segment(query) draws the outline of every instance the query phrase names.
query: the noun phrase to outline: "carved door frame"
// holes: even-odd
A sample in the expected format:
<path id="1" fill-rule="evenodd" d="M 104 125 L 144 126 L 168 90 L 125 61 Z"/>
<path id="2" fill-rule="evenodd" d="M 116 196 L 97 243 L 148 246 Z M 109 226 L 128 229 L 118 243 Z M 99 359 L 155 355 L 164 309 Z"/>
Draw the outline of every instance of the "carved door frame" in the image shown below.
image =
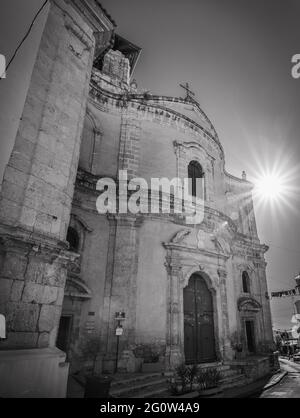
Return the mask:
<path id="1" fill-rule="evenodd" d="M 225 281 L 227 276 L 225 270 L 208 264 L 203 265 L 186 263 L 186 254 L 183 250 L 180 254 L 175 249 L 168 248 L 165 266 L 168 274 L 167 301 L 166 365 L 167 369 L 172 369 L 185 361 L 184 344 L 184 323 L 183 300 L 183 290 L 188 284 L 190 277 L 195 273 L 201 274 L 205 281 L 212 295 L 214 318 L 215 349 L 217 362 L 225 357 L 226 343 L 228 346 L 229 336 L 229 324 L 227 306 L 226 285 Z"/>

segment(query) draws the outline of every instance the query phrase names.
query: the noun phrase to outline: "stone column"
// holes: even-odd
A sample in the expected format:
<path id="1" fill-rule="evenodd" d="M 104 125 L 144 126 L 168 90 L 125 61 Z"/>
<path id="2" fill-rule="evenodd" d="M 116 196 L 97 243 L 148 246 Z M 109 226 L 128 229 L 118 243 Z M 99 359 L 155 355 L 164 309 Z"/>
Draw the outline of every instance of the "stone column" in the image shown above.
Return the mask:
<path id="1" fill-rule="evenodd" d="M 219 279 L 220 299 L 221 303 L 222 323 L 222 331 L 223 347 L 219 347 L 223 352 L 223 360 L 231 359 L 230 329 L 229 331 L 229 321 L 228 308 L 229 310 L 227 299 L 227 286 L 226 282 L 227 278 L 227 273 L 224 269 L 219 269 L 218 272 Z"/>
<path id="2" fill-rule="evenodd" d="M 168 288 L 167 311 L 167 336 L 166 359 L 166 369 L 173 369 L 177 366 L 182 363 L 183 357 L 180 324 L 180 293 L 182 290 L 180 284 L 181 266 L 177 263 L 167 258 L 165 265 L 168 276 Z"/>
<path id="3" fill-rule="evenodd" d="M 12 153 L 5 171 L 0 199 L 0 231 L 2 263 L 0 267 L 0 290 L 1 298 L 0 313 L 6 314 L 8 337 L 4 345 L 10 348 L 23 348 L 54 347 L 60 316 L 66 272 L 65 260 L 69 256 L 63 252 L 68 247 L 65 241 L 69 220 L 79 155 L 81 137 L 96 43 L 97 34 L 111 31 L 113 25 L 95 0 L 51 0 L 49 9 L 30 83 L 21 120 Z"/>
<path id="4" fill-rule="evenodd" d="M 184 159 L 185 152 L 181 142 L 175 141 L 173 143 L 174 150 L 176 157 L 176 177 L 182 182 L 177 185 L 177 196 L 181 196 L 181 200 L 175 199 L 174 205 L 174 209 L 178 211 L 178 213 L 182 213 L 183 208 L 184 190 L 184 178 L 187 178 L 187 174 L 186 171 L 187 169 L 185 165 L 185 157 Z"/>
<path id="5" fill-rule="evenodd" d="M 121 129 L 120 138 L 118 170 L 126 170 L 129 180 L 138 176 L 139 171 L 140 159 L 140 147 L 141 125 L 141 121 L 138 117 L 138 112 L 135 110 L 126 106 L 128 105 L 125 101 L 122 111 Z"/>
<path id="6" fill-rule="evenodd" d="M 263 339 L 262 343 L 266 351 L 270 348 L 273 348 L 274 344 L 273 338 L 272 321 L 270 302 L 268 296 L 268 290 L 266 274 L 266 262 L 261 263 L 256 263 L 256 266 L 258 274 L 258 279 L 260 288 L 261 302 L 262 308 L 260 314 L 261 318 L 263 335 Z"/>

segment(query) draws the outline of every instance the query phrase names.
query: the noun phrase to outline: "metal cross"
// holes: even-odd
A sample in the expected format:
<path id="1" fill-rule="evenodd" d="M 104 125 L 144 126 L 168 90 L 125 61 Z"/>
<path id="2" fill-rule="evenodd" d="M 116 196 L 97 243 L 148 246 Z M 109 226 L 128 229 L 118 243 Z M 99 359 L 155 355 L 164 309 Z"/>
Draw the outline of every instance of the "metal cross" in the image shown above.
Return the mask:
<path id="1" fill-rule="evenodd" d="M 195 94 L 190 88 L 189 83 L 185 82 L 187 83 L 184 85 L 180 84 L 180 88 L 181 87 L 186 91 L 186 95 L 185 100 L 188 101 L 194 101 L 193 96 L 195 96 Z"/>

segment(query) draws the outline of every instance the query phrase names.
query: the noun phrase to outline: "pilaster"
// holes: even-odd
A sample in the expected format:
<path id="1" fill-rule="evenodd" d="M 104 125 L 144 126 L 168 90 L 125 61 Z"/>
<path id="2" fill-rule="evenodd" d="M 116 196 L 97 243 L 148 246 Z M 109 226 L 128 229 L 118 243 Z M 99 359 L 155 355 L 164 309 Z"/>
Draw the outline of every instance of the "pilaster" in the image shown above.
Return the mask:
<path id="1" fill-rule="evenodd" d="M 125 312 L 124 333 L 120 339 L 119 353 L 121 354 L 123 350 L 128 350 L 134 346 L 135 342 L 136 308 L 136 302 L 138 258 L 139 234 L 139 228 L 142 221 L 140 217 L 128 215 L 118 216 L 109 216 L 110 228 L 110 234 L 108 252 L 108 268 L 106 272 L 105 293 L 102 314 L 103 319 L 102 326 L 102 333 L 101 337 L 102 353 L 104 357 L 104 370 L 108 371 L 112 371 L 116 360 L 116 346 L 117 340 L 115 334 L 116 323 L 115 318 L 115 312 Z"/>

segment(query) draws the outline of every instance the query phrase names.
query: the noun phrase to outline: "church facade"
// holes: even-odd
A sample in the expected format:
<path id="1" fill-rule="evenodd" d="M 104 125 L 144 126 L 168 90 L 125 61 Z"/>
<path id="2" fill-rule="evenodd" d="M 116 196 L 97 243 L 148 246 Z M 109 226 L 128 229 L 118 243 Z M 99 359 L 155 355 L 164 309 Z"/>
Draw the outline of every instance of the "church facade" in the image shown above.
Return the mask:
<path id="1" fill-rule="evenodd" d="M 185 98 L 166 97 L 139 91 L 133 75 L 141 49 L 116 34 L 116 24 L 97 0 L 51 0 L 18 131 L 3 178 L 0 203 L 0 313 L 6 320 L 6 337 L 0 341 L 1 395 L 65 396 L 69 363 L 72 372 L 96 366 L 97 372 L 138 372 L 148 370 L 173 370 L 178 364 L 218 364 L 260 358 L 268 359 L 273 343 L 264 254 L 268 248 L 258 238 L 252 199 L 252 186 L 244 174 L 239 179 L 226 172 L 224 150 L 214 127 L 195 99 L 187 85 Z M 194 224 L 188 223 L 185 212 L 179 213 L 173 209 L 179 204 L 173 193 L 150 196 L 162 206 L 164 199 L 171 200 L 172 211 L 101 213 L 97 210 L 98 181 L 106 177 L 117 183 L 121 172 L 127 172 L 128 180 L 143 179 L 150 184 L 151 179 L 192 179 L 192 196 L 196 179 L 201 179 L 204 208 L 203 221 Z M 26 370 L 30 370 L 32 378 L 28 383 Z"/>
<path id="2" fill-rule="evenodd" d="M 215 129 L 209 119 L 188 91 L 185 99 L 153 95 L 148 92 L 142 94 L 137 91 L 137 83 L 130 76 L 134 63 L 128 58 L 137 48 L 123 40 L 123 51 L 111 49 L 104 53 L 101 63 L 93 71 L 82 139 L 76 186 L 72 207 L 69 234 L 70 241 L 79 257 L 68 279 L 62 314 L 63 321 L 69 321 L 70 335 L 61 348 L 67 350 L 75 365 L 82 355 L 81 349 L 93 335 L 100 335 L 99 359 L 103 371 L 109 372 L 115 369 L 126 371 L 140 371 L 145 363 L 154 363 L 163 370 L 171 369 L 183 362 L 187 364 L 234 360 L 241 345 L 244 357 L 267 352 L 272 348 L 272 331 L 264 255 L 267 249 L 258 238 L 251 194 L 252 186 L 244 176 L 237 178 L 226 172 L 224 152 Z M 175 213 L 99 214 L 95 204 L 100 193 L 96 189 L 97 179 L 105 177 L 117 180 L 120 170 L 126 170 L 128 178 L 143 178 L 150 184 L 152 178 L 183 179 L 194 176 L 204 178 L 204 220 L 198 225 L 187 225 L 185 215 Z M 122 312 L 125 318 L 121 320 L 122 336 L 116 336 L 116 312 Z"/>

